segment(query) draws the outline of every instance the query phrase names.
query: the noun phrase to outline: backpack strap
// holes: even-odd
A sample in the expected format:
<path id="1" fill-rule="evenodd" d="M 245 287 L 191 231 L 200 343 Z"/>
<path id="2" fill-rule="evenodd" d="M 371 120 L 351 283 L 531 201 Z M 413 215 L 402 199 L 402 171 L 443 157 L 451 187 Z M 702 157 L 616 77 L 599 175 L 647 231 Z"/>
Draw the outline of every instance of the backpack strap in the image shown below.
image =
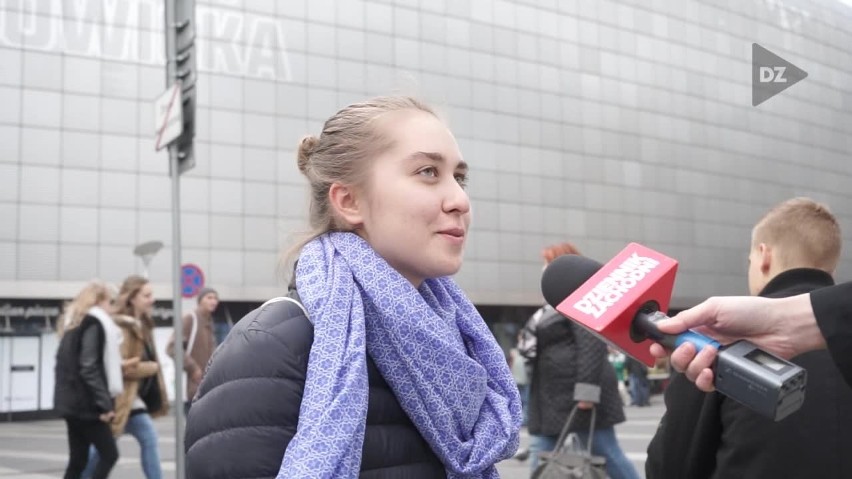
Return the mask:
<path id="1" fill-rule="evenodd" d="M 192 351 L 195 341 L 197 335 L 198 323 L 198 319 L 195 311 L 191 311 L 192 321 L 193 321 L 190 335 L 185 353 L 186 355 L 190 355 Z"/>
<path id="2" fill-rule="evenodd" d="M 308 313 L 303 305 L 297 300 L 291 297 L 284 296 L 280 297 L 273 298 L 265 302 L 261 307 L 262 308 L 266 305 L 279 302 L 284 301 L 290 302 L 296 304 L 301 310 L 304 313 L 305 317 L 309 318 Z"/>

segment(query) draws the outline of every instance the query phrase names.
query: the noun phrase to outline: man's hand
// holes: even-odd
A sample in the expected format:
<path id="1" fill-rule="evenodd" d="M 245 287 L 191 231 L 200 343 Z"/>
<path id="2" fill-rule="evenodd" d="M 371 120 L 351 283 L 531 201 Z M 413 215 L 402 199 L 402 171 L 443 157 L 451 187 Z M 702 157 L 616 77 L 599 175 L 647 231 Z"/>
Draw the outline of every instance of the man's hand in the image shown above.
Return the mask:
<path id="1" fill-rule="evenodd" d="M 595 404 L 595 403 L 587 401 L 579 401 L 577 405 L 579 409 L 584 410 L 589 410 L 594 408 Z"/>
<path id="2" fill-rule="evenodd" d="M 192 371 L 191 376 L 191 380 L 196 383 L 200 383 L 203 377 L 203 373 L 200 368 L 199 370 L 198 368 Z"/>

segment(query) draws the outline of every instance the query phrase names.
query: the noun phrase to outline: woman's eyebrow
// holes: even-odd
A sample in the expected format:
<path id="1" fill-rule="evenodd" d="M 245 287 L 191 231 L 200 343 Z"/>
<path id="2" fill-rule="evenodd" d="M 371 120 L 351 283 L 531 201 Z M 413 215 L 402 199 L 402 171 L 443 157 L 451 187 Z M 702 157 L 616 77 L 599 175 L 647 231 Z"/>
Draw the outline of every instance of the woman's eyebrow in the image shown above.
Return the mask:
<path id="1" fill-rule="evenodd" d="M 408 158 L 412 160 L 416 159 L 419 157 L 425 157 L 433 161 L 441 163 L 446 163 L 447 159 L 441 153 L 435 152 L 429 152 L 419 151 L 411 154 Z M 461 160 L 455 168 L 464 171 L 468 171 L 469 167 L 467 163 Z"/>

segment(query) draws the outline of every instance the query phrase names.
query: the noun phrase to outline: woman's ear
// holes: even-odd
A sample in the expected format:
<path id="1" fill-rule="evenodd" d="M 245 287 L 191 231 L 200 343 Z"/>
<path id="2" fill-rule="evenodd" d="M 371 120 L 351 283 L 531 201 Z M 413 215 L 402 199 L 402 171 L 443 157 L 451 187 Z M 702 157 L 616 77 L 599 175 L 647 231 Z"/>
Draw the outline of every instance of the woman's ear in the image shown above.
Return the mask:
<path id="1" fill-rule="evenodd" d="M 330 186 L 328 196 L 330 205 L 334 214 L 354 228 L 359 227 L 363 222 L 363 213 L 361 210 L 361 204 L 355 190 L 351 187 L 336 183 L 334 183 Z"/>

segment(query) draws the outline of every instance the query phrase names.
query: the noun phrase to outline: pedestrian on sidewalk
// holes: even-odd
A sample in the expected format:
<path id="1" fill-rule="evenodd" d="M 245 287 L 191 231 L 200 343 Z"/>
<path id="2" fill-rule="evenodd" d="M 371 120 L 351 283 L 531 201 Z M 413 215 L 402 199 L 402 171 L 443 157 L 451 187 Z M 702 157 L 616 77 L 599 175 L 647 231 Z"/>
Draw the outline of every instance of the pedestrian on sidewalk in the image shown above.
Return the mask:
<path id="1" fill-rule="evenodd" d="M 104 282 L 94 281 L 84 287 L 68 306 L 57 328 L 61 337 L 56 359 L 54 399 L 54 408 L 65 420 L 67 426 L 69 450 L 69 461 L 64 474 L 64 479 L 79 479 L 86 465 L 90 446 L 98 450 L 102 459 L 92 473 L 94 479 L 107 478 L 118 459 L 118 450 L 109 425 L 115 417 L 114 398 L 122 392 L 121 363 L 119 348 L 121 333 L 108 312 L 111 308 L 113 294 Z"/>
<path id="2" fill-rule="evenodd" d="M 123 334 L 123 341 L 121 347 L 123 382 L 123 390 L 116 400 L 115 419 L 112 423 L 112 433 L 117 437 L 124 433 L 131 434 L 139 443 L 142 469 L 147 479 L 162 479 L 162 474 L 157 433 L 152 419 L 167 414 L 169 405 L 161 368 L 157 355 L 153 334 L 154 324 L 151 315 L 154 303 L 153 289 L 148 279 L 133 274 L 124 280 L 119 293 L 114 317 Z M 98 453 L 93 447 L 90 451 L 89 462 L 81 478 L 88 479 L 101 460 Z"/>
<path id="3" fill-rule="evenodd" d="M 188 414 L 192 401 L 201 382 L 206 367 L 217 345 L 215 336 L 213 314 L 217 309 L 219 302 L 218 293 L 213 288 L 205 287 L 200 290 L 197 296 L 197 308 L 182 317 L 184 355 L 183 368 L 187 375 L 184 403 L 184 411 Z M 167 353 L 173 360 L 175 355 L 174 346 L 174 334 L 173 332 L 166 349 Z"/>

